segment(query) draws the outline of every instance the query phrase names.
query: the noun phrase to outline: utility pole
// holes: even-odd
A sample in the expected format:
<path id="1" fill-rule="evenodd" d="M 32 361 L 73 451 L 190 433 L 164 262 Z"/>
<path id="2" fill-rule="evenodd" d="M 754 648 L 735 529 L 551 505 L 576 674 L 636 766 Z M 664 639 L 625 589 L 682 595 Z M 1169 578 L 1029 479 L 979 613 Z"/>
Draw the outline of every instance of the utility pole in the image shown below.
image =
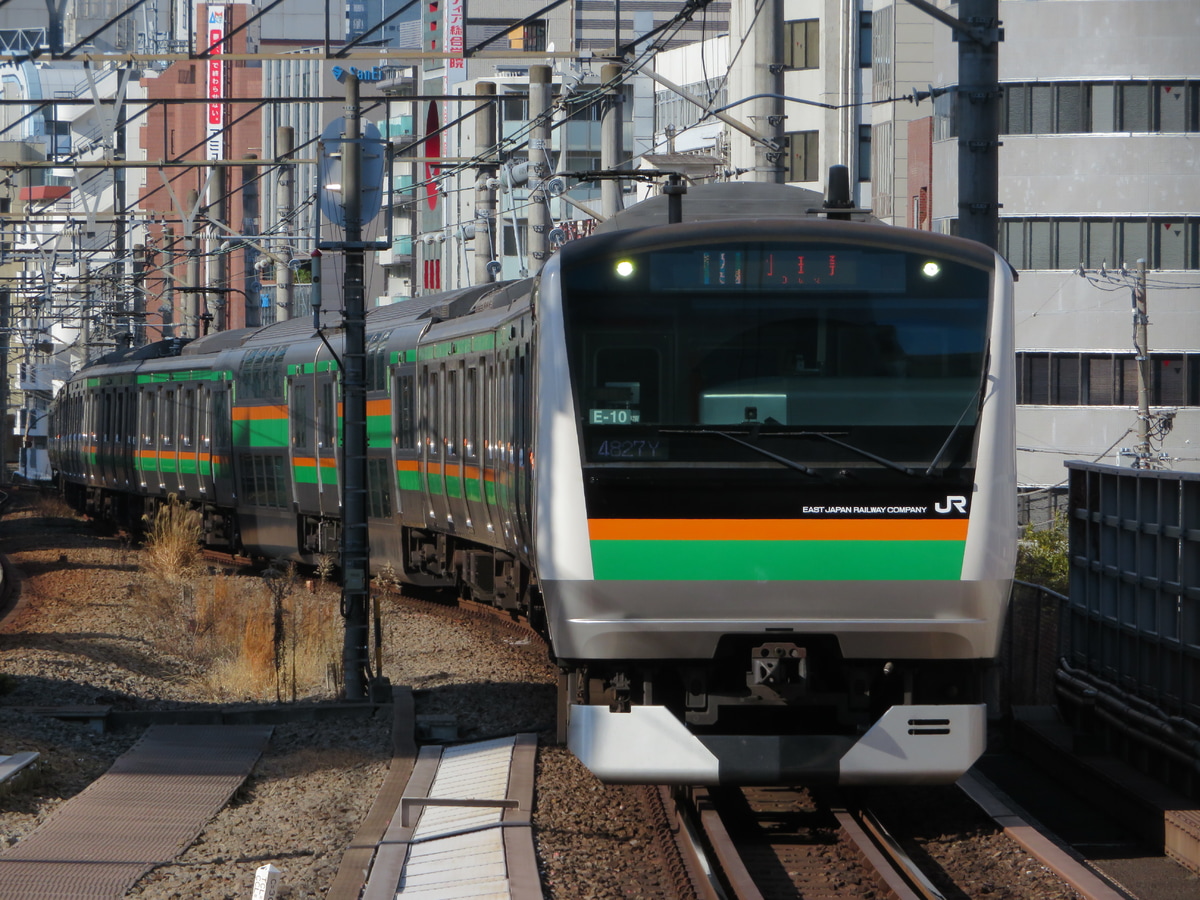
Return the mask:
<path id="1" fill-rule="evenodd" d="M 910 4 L 955 30 L 958 46 L 958 80 L 956 109 L 959 134 L 958 170 L 959 214 L 959 236 L 977 241 L 995 249 L 998 245 L 999 204 L 998 199 L 999 102 L 998 65 L 998 43 L 1004 39 L 999 14 L 999 0 L 958 0 L 958 19 L 925 0 L 907 0 Z"/>
<path id="2" fill-rule="evenodd" d="M 752 103 L 751 121 L 759 131 L 768 134 L 778 149 L 784 146 L 783 53 L 783 0 L 765 0 L 753 27 L 752 45 L 754 53 L 754 93 L 757 98 Z M 790 168 L 782 151 L 759 142 L 754 145 L 755 160 L 753 181 L 767 183 L 787 183 Z"/>
<path id="3" fill-rule="evenodd" d="M 550 174 L 546 163 L 550 140 L 549 116 L 551 104 L 551 86 L 552 68 L 545 65 L 530 66 L 529 75 L 529 115 L 534 124 L 530 130 L 529 151 L 530 204 L 528 217 L 530 229 L 528 250 L 532 260 L 531 269 L 535 273 L 540 270 L 549 254 L 549 234 L 551 223 L 545 187 L 546 178 Z"/>
<path id="4" fill-rule="evenodd" d="M 343 206 L 345 214 L 344 329 L 345 340 L 342 365 L 343 425 L 342 571 L 343 575 L 342 605 L 345 622 L 343 657 L 346 700 L 366 700 L 370 668 L 368 644 L 369 558 L 369 539 L 367 515 L 367 462 L 365 302 L 361 162 L 362 148 L 358 76 L 351 71 L 346 76 L 345 132 L 342 146 Z"/>
<path id="5" fill-rule="evenodd" d="M 162 319 L 162 336 L 165 340 L 176 336 L 174 295 L 175 291 L 175 237 L 174 228 L 170 225 L 166 225 L 163 230 L 163 254 L 164 260 L 163 269 L 166 274 L 163 283 L 160 311 Z"/>
<path id="6" fill-rule="evenodd" d="M 1138 418 L 1137 427 L 1138 439 L 1135 464 L 1137 468 L 1152 468 L 1150 439 L 1149 435 L 1150 423 L 1149 401 L 1150 363 L 1148 343 L 1148 326 L 1146 280 L 1146 259 L 1138 259 L 1136 280 L 1134 292 L 1134 315 L 1137 371 L 1138 379 Z"/>
<path id="7" fill-rule="evenodd" d="M 186 289 L 183 302 L 183 321 L 182 336 L 193 339 L 201 336 L 200 319 L 200 254 L 196 222 L 194 215 L 185 225 L 186 234 L 185 249 L 187 258 L 186 265 Z M 188 210 L 195 210 L 198 206 L 198 192 L 192 189 L 187 196 Z"/>
<path id="8" fill-rule="evenodd" d="M 622 161 L 622 87 L 618 79 L 622 70 L 621 65 L 607 64 L 601 68 L 601 79 L 603 84 L 609 85 L 604 102 L 601 124 L 601 169 L 606 172 L 613 172 Z M 619 179 L 609 176 L 601 181 L 601 211 L 605 218 L 610 218 L 621 211 L 622 185 Z"/>
<path id="9" fill-rule="evenodd" d="M 279 220 L 291 222 L 295 198 L 295 166 L 291 162 L 279 165 L 277 187 L 277 216 Z M 291 265 L 275 265 L 277 291 L 276 302 L 278 309 L 277 315 L 281 320 L 291 318 L 293 313 L 294 278 Z M 294 129 L 290 126 L 280 126 L 276 128 L 275 147 L 276 159 L 289 159 L 294 151 Z M 289 225 L 289 230 L 295 226 Z"/>
<path id="10" fill-rule="evenodd" d="M 209 185 L 209 196 L 210 216 L 221 225 L 228 227 L 228 208 L 227 169 L 221 165 L 213 168 Z M 210 258 L 213 271 L 208 287 L 228 288 L 228 254 L 224 252 L 220 241 L 214 239 L 210 242 Z M 227 294 L 218 294 L 216 300 L 217 312 L 213 322 L 216 331 L 225 331 L 228 327 L 227 311 L 229 302 Z"/>
<path id="11" fill-rule="evenodd" d="M 498 170 L 495 165 L 483 164 L 478 167 L 475 192 L 475 223 L 473 281 L 477 285 L 493 281 L 494 277 L 489 268 L 494 252 L 494 230 L 496 226 L 497 199 L 495 186 Z M 479 111 L 476 117 L 476 154 L 478 158 L 496 144 L 496 84 L 489 82 L 477 82 L 475 90 Z"/>

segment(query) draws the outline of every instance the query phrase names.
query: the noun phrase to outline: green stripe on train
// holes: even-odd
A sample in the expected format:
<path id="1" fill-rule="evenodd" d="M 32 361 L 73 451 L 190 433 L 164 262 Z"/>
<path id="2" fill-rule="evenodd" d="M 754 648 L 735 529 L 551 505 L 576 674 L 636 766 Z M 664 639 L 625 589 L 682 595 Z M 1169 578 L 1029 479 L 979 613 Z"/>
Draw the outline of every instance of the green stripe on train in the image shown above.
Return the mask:
<path id="1" fill-rule="evenodd" d="M 273 448 L 287 448 L 290 440 L 287 418 L 276 418 L 274 419 L 234 420 L 232 424 L 234 446 L 238 448 L 254 447 Z"/>
<path id="2" fill-rule="evenodd" d="M 966 546 L 964 541 L 655 541 L 592 540 L 591 547 L 595 580 L 699 581 L 920 580 L 959 580 Z"/>

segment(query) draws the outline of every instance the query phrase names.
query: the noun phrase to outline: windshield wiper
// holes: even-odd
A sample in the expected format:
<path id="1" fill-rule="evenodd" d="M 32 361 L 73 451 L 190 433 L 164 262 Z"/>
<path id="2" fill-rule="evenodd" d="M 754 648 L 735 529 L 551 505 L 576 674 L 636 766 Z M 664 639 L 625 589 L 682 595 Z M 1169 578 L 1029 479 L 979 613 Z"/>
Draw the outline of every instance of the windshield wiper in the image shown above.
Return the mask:
<path id="1" fill-rule="evenodd" d="M 806 431 L 772 434 L 767 436 L 786 437 L 818 437 L 849 451 L 886 467 L 910 476 L 915 476 L 921 474 L 919 471 L 906 466 L 840 440 L 825 432 Z"/>
<path id="2" fill-rule="evenodd" d="M 977 401 L 981 395 L 986 377 L 986 365 L 985 368 L 985 376 L 968 402 L 936 455 L 924 475 L 930 476 L 938 465 L 960 427 L 965 417 L 972 407 L 977 405 Z"/>
<path id="3" fill-rule="evenodd" d="M 659 429 L 659 433 L 666 434 L 709 435 L 719 436 L 788 467 L 795 469 L 813 477 L 823 478 L 817 471 L 796 461 L 772 452 L 724 431 L 712 429 Z"/>

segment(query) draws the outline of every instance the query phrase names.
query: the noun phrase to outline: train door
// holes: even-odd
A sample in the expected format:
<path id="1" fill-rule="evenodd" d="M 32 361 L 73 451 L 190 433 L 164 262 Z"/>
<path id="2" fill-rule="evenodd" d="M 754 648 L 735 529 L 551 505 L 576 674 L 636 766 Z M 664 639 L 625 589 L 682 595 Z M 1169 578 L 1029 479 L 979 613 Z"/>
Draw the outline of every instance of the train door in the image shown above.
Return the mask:
<path id="1" fill-rule="evenodd" d="M 180 410 L 178 405 L 179 393 L 175 388 L 160 389 L 160 449 L 159 456 L 160 478 L 160 487 L 167 492 L 174 492 L 182 490 L 179 465 L 179 448 L 178 443 Z"/>
<path id="2" fill-rule="evenodd" d="M 445 491 L 449 520 L 453 530 L 460 533 L 472 532 L 471 521 L 466 498 L 465 452 L 463 429 L 463 377 L 462 364 L 453 361 L 443 368 L 445 377 L 444 394 L 445 465 L 444 470 Z"/>
<path id="3" fill-rule="evenodd" d="M 196 499 L 200 494 L 200 490 L 196 440 L 197 430 L 197 390 L 193 387 L 184 387 L 179 390 L 180 404 L 179 412 L 177 457 L 178 461 L 178 481 L 185 496 Z"/>
<path id="4" fill-rule="evenodd" d="M 231 507 L 237 505 L 237 490 L 234 478 L 232 424 L 232 401 L 229 382 L 210 382 L 208 387 L 209 399 L 209 420 L 207 433 L 203 440 L 202 454 L 206 452 L 211 466 L 214 501 L 221 507 Z"/>
<path id="5" fill-rule="evenodd" d="M 463 437 L 462 446 L 465 498 L 469 515 L 468 526 L 481 534 L 492 532 L 486 495 L 486 469 L 482 436 L 485 398 L 484 379 L 486 372 L 486 359 L 480 358 L 468 361 L 464 373 L 463 396 Z"/>
<path id="6" fill-rule="evenodd" d="M 292 474 L 292 499 L 296 513 L 310 513 L 319 509 L 317 482 L 317 460 L 314 452 L 315 432 L 312 426 L 313 414 L 313 392 L 312 377 L 303 373 L 299 365 L 287 378 L 288 419 L 289 425 L 289 470 Z"/>
<path id="7" fill-rule="evenodd" d="M 119 462 L 119 475 L 124 487 L 132 489 L 142 484 L 140 456 L 141 448 L 138 420 L 138 403 L 139 391 L 134 387 L 120 389 L 118 395 L 119 410 L 118 414 L 118 441 L 116 446 Z"/>
<path id="8" fill-rule="evenodd" d="M 441 530 L 453 530 L 446 494 L 446 441 L 444 431 L 443 389 L 444 383 L 442 366 L 434 362 L 428 362 L 421 369 L 421 418 L 425 429 L 421 449 L 421 469 L 424 473 L 423 484 L 425 515 L 425 523 L 428 527 Z"/>
<path id="9" fill-rule="evenodd" d="M 516 508 L 519 537 L 518 547 L 526 553 L 530 544 L 533 465 L 532 453 L 531 426 L 533 416 L 529 372 L 529 343 L 525 342 L 516 348 L 513 393 L 513 408 L 515 447 Z"/>
<path id="10" fill-rule="evenodd" d="M 487 533 L 494 536 L 501 521 L 496 491 L 496 470 L 499 458 L 496 417 L 497 410 L 496 393 L 497 375 L 496 356 L 481 361 L 480 372 L 481 377 L 480 394 L 481 398 L 480 411 L 481 447 L 480 452 L 481 488 L 485 509 Z"/>
<path id="11" fill-rule="evenodd" d="M 137 455 L 141 489 L 153 494 L 158 492 L 161 487 L 158 464 L 158 432 L 157 388 L 152 385 L 143 385 L 138 393 L 140 414 L 139 443 Z"/>
<path id="12" fill-rule="evenodd" d="M 324 372 L 318 372 L 315 377 L 316 431 L 317 502 L 320 513 L 325 516 L 336 517 L 340 515 L 340 496 L 338 479 L 340 446 L 339 441 L 340 410 L 338 400 L 338 388 L 336 371 L 328 369 Z"/>
<path id="13" fill-rule="evenodd" d="M 117 401 L 120 396 L 119 390 L 101 389 L 99 395 L 98 422 L 94 421 L 88 426 L 92 431 L 91 440 L 86 442 L 95 445 L 97 450 L 95 465 L 101 486 L 117 486 L 117 423 Z"/>
<path id="14" fill-rule="evenodd" d="M 423 514 L 417 512 L 422 504 L 413 501 L 422 490 L 417 441 L 415 395 L 415 374 L 411 369 L 401 372 L 398 366 L 394 374 L 393 401 L 393 441 L 395 449 L 395 477 L 398 488 L 400 519 L 407 525 L 423 523 Z"/>

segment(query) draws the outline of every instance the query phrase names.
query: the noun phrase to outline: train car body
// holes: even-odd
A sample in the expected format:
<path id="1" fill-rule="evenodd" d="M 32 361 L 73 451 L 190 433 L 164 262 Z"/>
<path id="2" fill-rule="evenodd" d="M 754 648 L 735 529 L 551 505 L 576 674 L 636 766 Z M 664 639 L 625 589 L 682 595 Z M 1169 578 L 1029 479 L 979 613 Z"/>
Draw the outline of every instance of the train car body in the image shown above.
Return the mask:
<path id="1" fill-rule="evenodd" d="M 992 251 L 962 240 L 876 225 L 784 216 L 621 228 L 565 245 L 534 280 L 474 287 L 371 311 L 368 317 L 369 518 L 372 568 L 526 614 L 544 631 L 561 670 L 560 734 L 585 764 L 607 781 L 699 783 L 839 782 L 845 784 L 947 782 L 964 772 L 984 749 L 986 672 L 998 649 L 1015 559 L 1014 363 L 1010 269 Z M 304 320 L 108 357 L 80 372 L 52 410 L 52 458 L 69 497 L 97 515 L 133 521 L 174 494 L 203 512 L 206 542 L 246 553 L 313 563 L 337 554 L 341 535 L 339 330 L 329 313 L 321 334 Z"/>

